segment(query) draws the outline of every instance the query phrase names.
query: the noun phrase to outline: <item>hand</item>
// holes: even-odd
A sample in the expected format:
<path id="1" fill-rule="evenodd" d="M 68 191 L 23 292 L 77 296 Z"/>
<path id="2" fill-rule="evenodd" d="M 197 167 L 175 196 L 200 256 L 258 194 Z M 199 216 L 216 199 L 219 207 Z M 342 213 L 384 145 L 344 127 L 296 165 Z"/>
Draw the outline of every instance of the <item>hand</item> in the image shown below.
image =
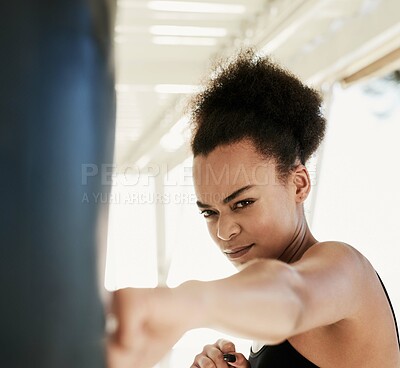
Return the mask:
<path id="1" fill-rule="evenodd" d="M 229 367 L 246 368 L 250 368 L 250 364 L 243 354 L 237 353 L 235 349 L 235 345 L 231 342 L 223 339 L 219 339 L 215 344 L 210 345 L 206 345 L 201 353 L 196 356 L 191 368 L 225 368 Z M 228 354 L 226 353 L 232 354 L 236 357 L 236 361 L 227 363 L 224 359 L 224 354 Z"/>
<path id="2" fill-rule="evenodd" d="M 184 333 L 185 329 L 182 325 L 182 315 L 173 303 L 175 299 L 172 295 L 172 290 L 167 288 L 145 289 L 137 289 L 127 288 L 114 292 L 112 310 L 117 322 L 116 330 L 110 335 L 107 345 L 107 352 L 108 368 L 150 368 L 160 361 L 164 355 L 168 352 Z"/>

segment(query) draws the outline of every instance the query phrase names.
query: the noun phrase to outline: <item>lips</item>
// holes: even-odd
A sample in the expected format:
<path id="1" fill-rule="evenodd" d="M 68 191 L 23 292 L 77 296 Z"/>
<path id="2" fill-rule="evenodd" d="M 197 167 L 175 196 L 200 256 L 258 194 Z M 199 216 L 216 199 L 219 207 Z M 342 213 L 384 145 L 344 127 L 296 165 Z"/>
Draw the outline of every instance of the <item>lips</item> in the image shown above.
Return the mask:
<path id="1" fill-rule="evenodd" d="M 231 259 L 236 259 L 241 257 L 248 253 L 253 246 L 255 244 L 249 244 L 251 245 L 237 247 L 227 250 L 224 251 L 225 255 Z"/>

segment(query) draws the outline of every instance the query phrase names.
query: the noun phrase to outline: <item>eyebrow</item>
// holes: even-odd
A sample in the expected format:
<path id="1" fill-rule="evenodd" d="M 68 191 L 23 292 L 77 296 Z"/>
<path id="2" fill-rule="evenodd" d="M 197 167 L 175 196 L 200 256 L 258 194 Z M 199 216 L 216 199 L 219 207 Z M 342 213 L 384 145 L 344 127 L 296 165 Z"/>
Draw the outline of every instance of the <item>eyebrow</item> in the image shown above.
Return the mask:
<path id="1" fill-rule="evenodd" d="M 241 188 L 235 191 L 231 194 L 224 198 L 222 202 L 225 204 L 229 203 L 241 194 L 246 191 L 252 188 L 254 186 L 252 185 L 248 185 L 246 186 Z M 196 202 L 197 206 L 201 208 L 208 208 L 212 207 L 211 205 L 202 203 L 203 202 L 197 201 Z"/>

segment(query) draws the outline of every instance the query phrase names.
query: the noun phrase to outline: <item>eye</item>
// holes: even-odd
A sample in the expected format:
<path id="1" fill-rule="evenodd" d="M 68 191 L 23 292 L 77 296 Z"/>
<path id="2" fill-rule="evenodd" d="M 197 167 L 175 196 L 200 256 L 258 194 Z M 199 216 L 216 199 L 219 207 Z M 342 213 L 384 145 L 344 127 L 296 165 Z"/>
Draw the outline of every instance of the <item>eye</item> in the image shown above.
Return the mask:
<path id="1" fill-rule="evenodd" d="M 243 200 L 236 203 L 235 204 L 233 209 L 242 208 L 244 208 L 254 203 L 256 201 L 248 199 L 247 200 Z"/>
<path id="2" fill-rule="evenodd" d="M 211 216 L 216 214 L 216 212 L 212 210 L 207 210 L 209 209 L 200 211 L 200 214 L 203 215 L 204 218 L 207 218 Z"/>

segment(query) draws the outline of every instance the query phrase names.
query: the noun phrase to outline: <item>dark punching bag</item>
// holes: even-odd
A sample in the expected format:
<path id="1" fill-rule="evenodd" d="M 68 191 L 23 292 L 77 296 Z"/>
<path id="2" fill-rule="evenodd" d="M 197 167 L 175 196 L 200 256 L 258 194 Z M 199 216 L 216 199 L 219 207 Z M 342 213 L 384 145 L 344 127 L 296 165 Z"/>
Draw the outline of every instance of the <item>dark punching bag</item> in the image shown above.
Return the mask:
<path id="1" fill-rule="evenodd" d="M 108 180 L 102 179 L 102 165 L 110 165 L 112 161 L 115 123 L 115 104 L 111 50 L 111 37 L 113 4 L 104 0 L 11 0 L 1 1 L 0 12 L 0 236 L 0 368 L 105 368 L 104 347 L 104 320 L 103 307 L 99 293 L 97 240 L 99 231 L 99 220 L 108 203 L 99 203 L 91 198 L 103 197 L 109 192 Z"/>

